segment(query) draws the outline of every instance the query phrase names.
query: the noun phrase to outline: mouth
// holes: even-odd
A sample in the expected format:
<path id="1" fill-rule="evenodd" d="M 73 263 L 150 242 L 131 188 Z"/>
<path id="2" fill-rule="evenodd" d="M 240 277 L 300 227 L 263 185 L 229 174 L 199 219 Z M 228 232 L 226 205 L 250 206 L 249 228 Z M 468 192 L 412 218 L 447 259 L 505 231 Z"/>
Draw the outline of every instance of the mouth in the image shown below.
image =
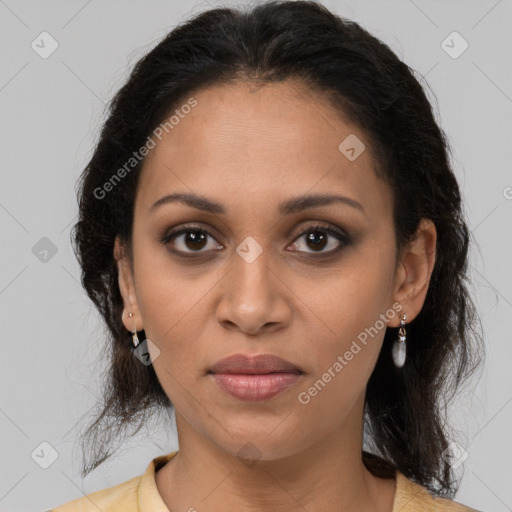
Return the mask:
<path id="1" fill-rule="evenodd" d="M 235 354 L 219 361 L 210 368 L 209 373 L 220 374 L 237 374 L 256 375 L 276 373 L 291 373 L 300 374 L 304 373 L 298 366 L 280 357 L 268 354 L 263 354 L 248 356 L 241 354 Z"/>
<path id="2" fill-rule="evenodd" d="M 262 354 L 254 356 L 246 356 L 242 354 L 235 354 L 217 362 L 208 372 L 223 391 L 235 398 L 244 401 L 254 402 L 271 398 L 294 385 L 301 379 L 304 371 L 296 365 L 277 356 Z"/>

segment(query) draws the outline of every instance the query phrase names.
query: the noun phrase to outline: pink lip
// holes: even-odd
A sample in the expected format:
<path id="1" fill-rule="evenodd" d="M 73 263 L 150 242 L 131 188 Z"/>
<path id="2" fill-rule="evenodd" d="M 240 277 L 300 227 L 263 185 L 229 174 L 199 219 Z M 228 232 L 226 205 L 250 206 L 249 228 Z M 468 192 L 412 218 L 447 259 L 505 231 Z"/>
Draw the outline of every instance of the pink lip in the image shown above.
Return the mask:
<path id="1" fill-rule="evenodd" d="M 214 364 L 210 370 L 211 373 L 226 373 L 249 374 L 288 373 L 303 373 L 299 367 L 284 359 L 270 354 L 259 354 L 251 356 L 247 356 L 243 354 L 234 354 L 223 359 Z"/>
<path id="2" fill-rule="evenodd" d="M 271 398 L 293 385 L 298 381 L 303 373 L 299 367 L 279 357 L 266 354 L 251 356 L 246 356 L 242 354 L 235 354 L 219 361 L 211 368 L 210 373 L 215 381 L 225 392 L 238 399 L 245 401 L 257 401 Z"/>
<path id="3" fill-rule="evenodd" d="M 292 373 L 273 373 L 269 374 L 213 374 L 213 378 L 222 389 L 234 397 L 244 401 L 258 401 L 271 398 L 296 383 L 300 378 L 302 374 Z"/>

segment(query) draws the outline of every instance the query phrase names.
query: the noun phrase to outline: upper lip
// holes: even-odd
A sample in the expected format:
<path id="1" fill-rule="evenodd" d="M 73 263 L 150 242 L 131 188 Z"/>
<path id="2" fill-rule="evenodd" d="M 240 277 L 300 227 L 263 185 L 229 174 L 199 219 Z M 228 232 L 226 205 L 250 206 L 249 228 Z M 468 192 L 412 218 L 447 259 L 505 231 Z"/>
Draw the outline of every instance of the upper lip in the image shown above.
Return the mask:
<path id="1" fill-rule="evenodd" d="M 239 354 L 234 354 L 218 361 L 210 369 L 210 373 L 245 374 L 258 374 L 281 373 L 303 373 L 299 367 L 288 361 L 277 356 L 268 354 L 249 355 Z"/>

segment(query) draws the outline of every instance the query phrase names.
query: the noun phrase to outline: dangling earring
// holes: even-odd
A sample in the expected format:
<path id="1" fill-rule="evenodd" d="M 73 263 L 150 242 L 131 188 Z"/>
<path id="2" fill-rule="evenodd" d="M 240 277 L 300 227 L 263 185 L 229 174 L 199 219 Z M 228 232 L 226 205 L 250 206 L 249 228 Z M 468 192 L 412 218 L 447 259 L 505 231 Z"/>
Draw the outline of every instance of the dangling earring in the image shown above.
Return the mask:
<path id="1" fill-rule="evenodd" d="M 140 343 L 140 341 L 138 338 L 136 328 L 133 332 L 132 330 L 132 342 L 135 349 Z M 130 312 L 129 315 L 130 318 L 132 318 L 134 313 Z"/>
<path id="2" fill-rule="evenodd" d="M 393 361 L 396 367 L 399 368 L 403 367 L 406 357 L 406 333 L 405 328 L 407 316 L 404 312 L 401 321 L 399 331 L 398 339 L 393 342 L 392 351 L 392 355 Z"/>

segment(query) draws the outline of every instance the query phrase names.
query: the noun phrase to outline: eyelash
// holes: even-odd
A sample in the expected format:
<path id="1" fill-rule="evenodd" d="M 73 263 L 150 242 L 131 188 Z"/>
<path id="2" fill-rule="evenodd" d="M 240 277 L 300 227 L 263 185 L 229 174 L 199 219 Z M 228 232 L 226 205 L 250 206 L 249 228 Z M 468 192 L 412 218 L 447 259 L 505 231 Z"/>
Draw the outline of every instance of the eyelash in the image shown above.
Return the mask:
<path id="1" fill-rule="evenodd" d="M 293 243 L 304 235 L 318 231 L 325 233 L 334 237 L 342 243 L 337 248 L 326 252 L 305 252 L 309 256 L 314 255 L 319 258 L 329 256 L 336 254 L 342 250 L 342 248 L 352 244 L 351 238 L 342 230 L 333 226 L 325 225 L 317 223 L 308 227 L 296 236 Z M 207 229 L 196 225 L 188 225 L 175 231 L 171 231 L 160 238 L 160 243 L 165 246 L 179 236 L 191 231 L 205 233 L 215 240 L 215 236 Z M 196 258 L 207 253 L 207 251 L 196 251 L 186 252 L 173 249 L 167 249 L 171 252 L 182 258 Z"/>

